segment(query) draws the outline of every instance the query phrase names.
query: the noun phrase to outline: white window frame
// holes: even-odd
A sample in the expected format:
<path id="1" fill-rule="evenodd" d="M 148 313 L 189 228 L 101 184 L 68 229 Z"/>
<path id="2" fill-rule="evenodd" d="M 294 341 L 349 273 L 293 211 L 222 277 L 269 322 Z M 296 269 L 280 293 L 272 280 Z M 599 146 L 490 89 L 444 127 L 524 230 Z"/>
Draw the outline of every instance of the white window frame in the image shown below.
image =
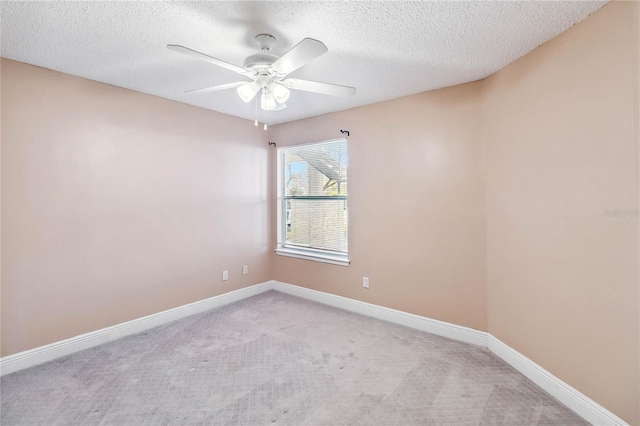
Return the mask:
<path id="1" fill-rule="evenodd" d="M 283 256 L 344 266 L 349 266 L 350 262 L 348 257 L 348 253 L 336 252 L 329 250 L 295 246 L 286 243 L 286 206 L 287 198 L 285 197 L 284 178 L 285 171 L 283 162 L 285 149 L 290 148 L 316 144 L 344 141 L 347 142 L 347 151 L 348 149 L 348 143 L 346 138 L 340 138 L 285 146 L 278 148 L 277 155 L 277 203 L 278 207 L 277 212 L 277 246 L 275 250 L 276 254 Z M 348 215 L 347 223 L 350 224 L 350 218 Z M 350 210 L 347 207 L 347 216 Z M 346 198 L 348 207 L 348 194 Z"/>

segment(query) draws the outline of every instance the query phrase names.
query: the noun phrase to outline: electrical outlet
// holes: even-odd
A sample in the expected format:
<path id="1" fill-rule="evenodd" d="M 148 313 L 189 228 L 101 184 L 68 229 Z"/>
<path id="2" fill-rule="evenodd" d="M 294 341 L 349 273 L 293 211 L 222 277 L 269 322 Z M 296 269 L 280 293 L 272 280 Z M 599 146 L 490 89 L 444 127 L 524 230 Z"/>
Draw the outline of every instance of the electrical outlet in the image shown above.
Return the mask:
<path id="1" fill-rule="evenodd" d="M 229 280 L 228 279 L 228 271 L 224 270 L 226 271 L 223 271 L 222 276 L 223 281 Z"/>
<path id="2" fill-rule="evenodd" d="M 242 274 L 244 275 L 248 275 L 248 265 L 244 265 L 242 268 Z"/>
<path id="3" fill-rule="evenodd" d="M 369 287 L 369 278 L 367 277 L 363 277 L 363 287 L 368 289 Z"/>

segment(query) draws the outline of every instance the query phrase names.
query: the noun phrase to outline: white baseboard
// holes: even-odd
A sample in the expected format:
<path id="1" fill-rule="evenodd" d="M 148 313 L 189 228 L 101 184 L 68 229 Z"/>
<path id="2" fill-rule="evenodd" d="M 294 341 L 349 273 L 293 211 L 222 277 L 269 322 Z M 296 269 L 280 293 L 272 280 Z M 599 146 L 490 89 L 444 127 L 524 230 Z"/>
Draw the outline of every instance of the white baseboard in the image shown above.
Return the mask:
<path id="1" fill-rule="evenodd" d="M 274 290 L 360 314 L 427 332 L 437 335 L 472 344 L 487 348 L 487 333 L 469 328 L 425 317 L 348 298 L 276 281 L 271 281 Z"/>
<path id="2" fill-rule="evenodd" d="M 628 425 L 625 421 L 566 383 L 514 349 L 504 343 L 492 335 L 488 336 L 488 349 L 558 400 L 586 420 L 594 425 Z"/>
<path id="3" fill-rule="evenodd" d="M 488 333 L 457 325 L 327 293 L 276 281 L 268 281 L 263 283 L 230 292 L 109 327 L 15 354 L 0 358 L 0 375 L 8 374 L 46 362 L 167 323 L 247 298 L 271 290 L 277 291 L 404 326 L 487 348 L 514 368 L 590 423 L 597 425 L 628 425 L 623 420 L 526 357 Z"/>
<path id="4" fill-rule="evenodd" d="M 271 289 L 271 282 L 266 282 L 237 290 L 195 302 L 98 330 L 11 355 L 0 358 L 0 375 L 5 375 L 40 364 L 124 337 L 144 331 L 173 321 L 247 298 Z"/>
<path id="5" fill-rule="evenodd" d="M 627 425 L 626 422 L 591 399 L 555 376 L 534 362 L 488 333 L 453 324 L 347 298 L 276 281 L 271 281 L 271 285 L 274 290 L 300 297 L 339 308 L 445 337 L 487 348 L 496 355 L 539 386 L 587 421 L 595 425 Z"/>

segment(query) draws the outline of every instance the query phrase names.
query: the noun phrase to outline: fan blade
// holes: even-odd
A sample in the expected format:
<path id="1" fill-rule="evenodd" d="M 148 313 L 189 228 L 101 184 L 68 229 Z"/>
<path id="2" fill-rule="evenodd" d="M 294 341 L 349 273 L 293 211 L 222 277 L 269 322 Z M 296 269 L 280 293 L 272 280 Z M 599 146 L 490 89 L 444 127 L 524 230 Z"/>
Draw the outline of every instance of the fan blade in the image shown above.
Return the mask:
<path id="1" fill-rule="evenodd" d="M 185 91 L 185 93 L 203 93 L 214 92 L 229 89 L 238 87 L 243 85 L 247 83 L 246 81 L 241 81 L 237 82 L 231 83 L 209 87 L 204 88 Z"/>
<path id="2" fill-rule="evenodd" d="M 343 97 L 352 96 L 356 94 L 356 89 L 352 87 L 324 83 L 312 81 L 290 78 L 283 81 L 286 87 L 290 89 L 298 90 L 334 96 Z"/>
<path id="3" fill-rule="evenodd" d="M 271 69 L 281 74 L 286 75 L 310 62 L 328 51 L 327 47 L 321 42 L 317 40 L 309 38 L 305 38 L 280 58 L 276 62 L 272 64 Z"/>
<path id="4" fill-rule="evenodd" d="M 178 45 L 172 45 L 170 44 L 166 46 L 169 49 L 213 64 L 230 70 L 236 72 L 240 74 L 247 74 L 245 69 L 221 60 L 182 46 Z"/>

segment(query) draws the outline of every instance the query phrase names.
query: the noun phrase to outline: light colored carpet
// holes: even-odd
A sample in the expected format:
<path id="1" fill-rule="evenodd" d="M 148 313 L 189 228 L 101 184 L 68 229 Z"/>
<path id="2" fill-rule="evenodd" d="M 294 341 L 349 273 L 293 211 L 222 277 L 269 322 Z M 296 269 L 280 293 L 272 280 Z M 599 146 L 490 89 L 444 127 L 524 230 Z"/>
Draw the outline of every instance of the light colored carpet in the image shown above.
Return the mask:
<path id="1" fill-rule="evenodd" d="M 581 425 L 587 423 L 487 350 L 279 293 L 270 291 L 236 303 L 3 377 L 0 382 L 1 424 L 119 425 L 160 424 L 270 425 L 274 424 L 341 425 Z"/>

